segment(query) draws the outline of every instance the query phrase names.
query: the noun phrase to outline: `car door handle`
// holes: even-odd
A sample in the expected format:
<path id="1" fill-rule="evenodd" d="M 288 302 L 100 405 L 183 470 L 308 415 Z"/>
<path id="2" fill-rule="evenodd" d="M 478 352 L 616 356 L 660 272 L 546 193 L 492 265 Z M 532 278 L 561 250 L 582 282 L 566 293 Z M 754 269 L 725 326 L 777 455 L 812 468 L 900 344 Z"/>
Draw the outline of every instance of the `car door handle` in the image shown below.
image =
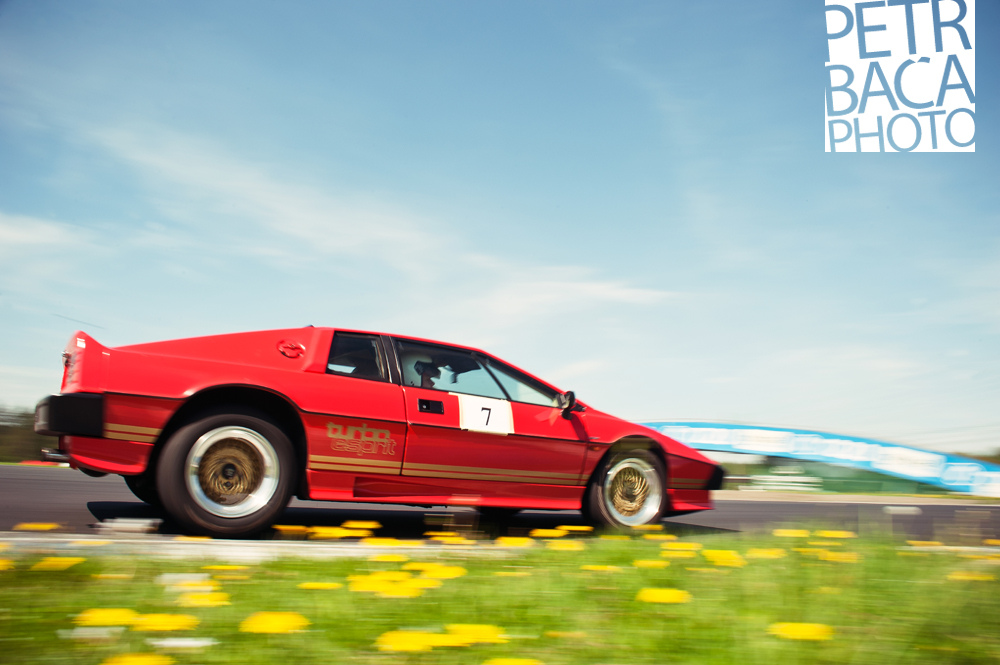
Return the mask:
<path id="1" fill-rule="evenodd" d="M 423 413 L 444 414 L 443 401 L 436 400 L 418 399 L 418 406 L 419 412 Z"/>

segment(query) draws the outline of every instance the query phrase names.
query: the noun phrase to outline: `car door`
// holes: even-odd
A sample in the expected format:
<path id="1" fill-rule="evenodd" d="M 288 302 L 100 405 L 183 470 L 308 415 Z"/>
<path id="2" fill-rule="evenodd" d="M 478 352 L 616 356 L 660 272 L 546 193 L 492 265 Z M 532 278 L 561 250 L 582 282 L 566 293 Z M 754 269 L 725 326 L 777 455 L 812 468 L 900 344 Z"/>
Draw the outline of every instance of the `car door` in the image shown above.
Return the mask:
<path id="1" fill-rule="evenodd" d="M 337 331 L 333 338 L 322 382 L 314 382 L 307 408 L 302 415 L 308 442 L 307 473 L 311 498 L 331 500 L 350 500 L 355 498 L 356 476 L 398 477 L 401 471 L 406 428 L 405 415 L 401 391 L 390 371 L 384 346 L 379 335 Z"/>
<path id="2" fill-rule="evenodd" d="M 406 416 L 408 426 L 402 476 L 424 479 L 425 484 L 438 488 L 442 496 L 462 497 L 474 504 L 485 498 L 516 506 L 519 501 L 543 507 L 546 498 L 557 500 L 573 493 L 566 488 L 580 486 L 587 441 L 585 431 L 576 413 L 576 425 L 562 418 L 555 394 L 550 388 L 546 397 L 535 396 L 536 404 L 513 400 L 501 381 L 514 385 L 514 369 L 506 368 L 508 378 L 499 380 L 491 368 L 499 362 L 468 350 L 396 339 L 395 346 L 401 368 Z"/>

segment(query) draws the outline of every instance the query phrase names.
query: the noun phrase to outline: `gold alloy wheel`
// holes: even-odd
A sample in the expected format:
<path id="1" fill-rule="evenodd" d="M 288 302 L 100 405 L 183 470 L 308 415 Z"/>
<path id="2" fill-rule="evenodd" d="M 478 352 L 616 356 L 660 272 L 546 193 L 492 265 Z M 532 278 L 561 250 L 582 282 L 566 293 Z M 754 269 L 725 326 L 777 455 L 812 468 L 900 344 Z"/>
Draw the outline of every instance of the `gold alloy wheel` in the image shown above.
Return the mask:
<path id="1" fill-rule="evenodd" d="M 198 438 L 188 455 L 185 478 L 189 493 L 199 507 L 216 516 L 232 518 L 243 517 L 257 512 L 268 504 L 277 490 L 280 468 L 276 451 L 268 440 L 255 431 L 243 427 L 227 426 L 211 430 Z"/>
<path id="2" fill-rule="evenodd" d="M 614 465 L 608 472 L 604 481 L 604 505 L 615 521 L 625 526 L 637 526 L 649 523 L 658 514 L 663 498 L 663 485 L 655 467 L 644 459 L 636 457 L 627 457 Z"/>

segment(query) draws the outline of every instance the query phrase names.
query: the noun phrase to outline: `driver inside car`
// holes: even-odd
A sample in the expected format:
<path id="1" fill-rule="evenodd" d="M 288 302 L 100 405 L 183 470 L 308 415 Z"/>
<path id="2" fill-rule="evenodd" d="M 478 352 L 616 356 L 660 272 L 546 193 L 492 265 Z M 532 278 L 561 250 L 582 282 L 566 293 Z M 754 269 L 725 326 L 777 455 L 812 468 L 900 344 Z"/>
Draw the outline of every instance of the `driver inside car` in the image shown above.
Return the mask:
<path id="1" fill-rule="evenodd" d="M 441 377 L 441 371 L 430 356 L 425 354 L 409 354 L 403 364 L 404 381 L 406 385 L 414 386 L 418 386 L 422 388 L 435 389 L 435 380 Z"/>

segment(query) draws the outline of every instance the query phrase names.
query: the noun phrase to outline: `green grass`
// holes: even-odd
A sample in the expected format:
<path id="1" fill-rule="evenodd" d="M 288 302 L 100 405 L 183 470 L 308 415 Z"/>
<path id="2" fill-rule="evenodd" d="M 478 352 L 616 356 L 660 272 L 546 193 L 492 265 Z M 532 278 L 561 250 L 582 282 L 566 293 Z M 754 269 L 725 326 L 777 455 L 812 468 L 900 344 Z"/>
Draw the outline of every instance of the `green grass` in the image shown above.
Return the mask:
<path id="1" fill-rule="evenodd" d="M 324 560 L 280 559 L 236 571 L 203 571 L 206 561 L 184 563 L 100 555 L 100 548 L 80 548 L 60 555 L 87 558 L 63 571 L 42 572 L 31 569 L 47 555 L 10 548 L 0 553 L 7 569 L 0 572 L 0 660 L 13 663 L 101 663 L 126 654 L 164 654 L 178 664 L 242 663 L 410 663 L 417 664 L 482 663 L 495 658 L 530 658 L 549 665 L 564 663 L 730 663 L 770 665 L 792 663 L 999 663 L 1000 647 L 1000 558 L 969 558 L 957 550 L 913 554 L 900 544 L 863 539 L 825 540 L 826 545 L 810 546 L 817 536 L 804 539 L 716 535 L 678 541 L 700 543 L 704 549 L 691 559 L 663 559 L 660 542 L 638 538 L 622 542 L 583 537 L 584 551 L 551 551 L 539 540 L 531 549 L 502 549 L 482 543 L 474 556 L 431 546 L 408 552 L 409 562 L 433 562 L 463 567 L 466 572 L 414 598 L 390 598 L 350 590 L 349 576 L 401 570 L 406 563 L 347 559 Z M 96 608 L 125 608 L 140 614 L 187 614 L 199 619 L 195 629 L 171 632 L 146 632 L 127 626 L 104 642 L 61 637 L 58 631 L 72 631 L 81 612 Z M 452 624 L 487 624 L 502 628 L 503 642 L 440 647 L 424 652 L 382 651 L 375 644 L 380 636 L 391 631 L 412 630 L 445 635 Z M 157 581 L 163 573 L 214 574 L 227 606 L 181 607 L 181 592 Z M 258 611 L 298 613 L 310 623 L 303 632 L 264 634 L 240 632 L 241 622 Z M 824 624 L 832 629 L 832 640 L 792 641 L 768 633 L 774 623 Z M 178 637 L 214 638 L 217 644 L 192 652 L 169 652 L 146 641 Z M 636 600 L 644 588 L 680 589 L 691 595 L 689 603 L 655 604 Z M 703 554 L 705 550 L 730 550 L 740 553 L 744 566 L 717 566 Z M 298 588 L 303 582 L 340 582 L 342 588 L 311 590 Z M 751 558 L 752 549 L 783 549 L 783 558 Z M 635 560 L 669 560 L 667 568 L 636 568 Z M 849 561 L 825 561 L 823 552 L 856 552 L 838 557 Z M 950 580 L 958 570 L 988 579 Z M 584 570 L 580 566 L 614 566 L 604 570 Z"/>

